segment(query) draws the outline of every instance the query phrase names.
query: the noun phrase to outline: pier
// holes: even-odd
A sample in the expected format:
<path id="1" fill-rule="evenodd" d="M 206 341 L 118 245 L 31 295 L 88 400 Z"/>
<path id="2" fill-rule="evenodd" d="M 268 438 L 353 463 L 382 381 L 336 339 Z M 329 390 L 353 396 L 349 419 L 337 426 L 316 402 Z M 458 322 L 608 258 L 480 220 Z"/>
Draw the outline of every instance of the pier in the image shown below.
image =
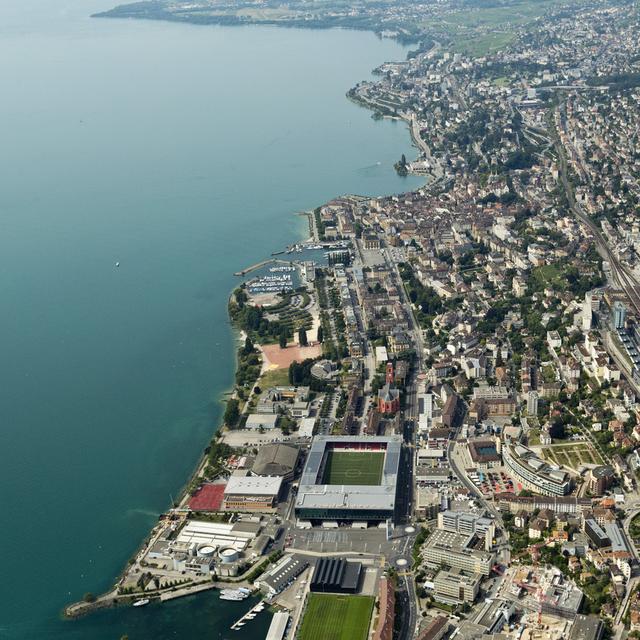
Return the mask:
<path id="1" fill-rule="evenodd" d="M 261 601 L 251 609 L 242 617 L 233 624 L 230 628 L 232 630 L 239 630 L 247 620 L 248 621 L 254 619 L 258 613 L 264 611 L 266 604 L 262 601 Z"/>
<path id="2" fill-rule="evenodd" d="M 250 266 L 240 271 L 234 273 L 235 276 L 243 276 L 270 264 L 278 264 L 289 265 L 293 263 L 293 260 L 286 260 L 274 258 L 269 258 L 257 263 Z"/>

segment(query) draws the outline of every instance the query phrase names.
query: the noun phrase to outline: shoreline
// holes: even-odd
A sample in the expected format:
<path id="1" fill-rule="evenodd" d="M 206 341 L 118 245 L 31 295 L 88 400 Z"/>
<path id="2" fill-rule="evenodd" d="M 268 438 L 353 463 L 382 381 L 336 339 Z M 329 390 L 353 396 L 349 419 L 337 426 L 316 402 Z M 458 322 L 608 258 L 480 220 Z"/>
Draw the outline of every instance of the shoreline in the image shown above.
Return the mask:
<path id="1" fill-rule="evenodd" d="M 143 552 L 158 533 L 160 520 L 165 510 L 157 515 L 158 521 L 128 559 L 122 570 L 117 574 L 116 581 L 111 589 L 95 597 L 93 601 L 80 600 L 66 604 L 61 613 L 62 618 L 70 621 L 89 615 L 98 610 L 132 605 L 142 595 L 118 594 L 118 586 L 132 561 Z M 183 484 L 169 510 L 182 511 L 186 509 L 185 503 L 190 494 L 189 490 L 193 482 L 200 477 L 206 467 L 208 450 L 212 442 L 227 429 L 223 420 L 224 409 L 210 436 L 208 443 L 202 451 L 191 473 Z M 162 602 L 216 588 L 220 588 L 220 584 L 244 584 L 244 577 L 256 567 L 250 566 L 242 576 L 219 583 L 207 579 L 205 583 L 194 583 L 191 589 L 184 586 L 179 594 L 171 595 L 172 591 L 149 595 L 154 602 Z M 234 379 L 239 366 L 238 351 L 246 336 L 245 331 L 238 329 L 230 320 L 234 356 L 233 375 Z M 313 217 L 310 211 L 291 213 L 292 217 L 303 215 L 309 219 L 309 230 L 301 229 L 296 242 L 315 241 L 317 234 L 312 221 Z M 230 386 L 220 392 L 217 402 L 224 407 L 229 399 L 236 397 L 236 381 L 232 381 Z M 255 344 L 263 359 L 260 377 L 264 372 L 264 354 L 261 345 Z M 235 287 L 227 295 L 227 306 L 233 294 Z M 272 262 L 268 258 L 265 263 Z"/>
<path id="2" fill-rule="evenodd" d="M 63 608 L 61 617 L 66 620 L 73 620 L 90 614 L 97 610 L 131 605 L 142 597 L 148 597 L 153 602 L 161 602 L 221 587 L 226 584 L 252 585 L 244 582 L 246 577 L 268 560 L 264 557 L 254 564 L 249 566 L 243 574 L 234 578 L 226 578 L 222 583 L 209 579 L 187 585 L 174 587 L 169 591 L 165 589 L 158 592 L 123 594 L 118 592 L 118 586 L 127 574 L 127 569 L 162 531 L 162 516 L 170 511 L 188 512 L 185 504 L 190 494 L 190 488 L 193 482 L 200 477 L 206 467 L 208 451 L 214 440 L 220 437 L 228 428 L 224 423 L 224 408 L 222 414 L 214 427 L 208 442 L 202 451 L 191 473 L 180 489 L 174 502 L 167 511 L 159 513 L 157 522 L 137 547 L 117 576 L 111 589 L 97 596 L 92 601 L 82 600 L 69 603 Z M 227 308 L 227 316 L 231 326 L 234 349 L 234 363 L 231 387 L 219 393 L 217 401 L 224 407 L 229 400 L 237 397 L 235 378 L 239 365 L 238 350 L 246 335 L 234 325 Z M 321 242 L 315 223 L 314 211 L 326 203 L 321 204 L 308 210 L 292 212 L 290 216 L 307 217 L 308 228 L 301 228 L 292 244 L 299 242 Z M 241 278 L 251 271 L 271 262 L 278 261 L 278 256 L 285 251 L 280 250 L 249 267 L 233 274 Z M 390 116 L 382 115 L 382 119 L 388 119 L 405 122 L 412 145 L 420 151 L 420 147 L 414 140 L 411 123 L 402 116 Z M 349 95 L 350 91 L 344 96 L 352 102 L 374 114 L 376 110 L 370 105 Z M 256 343 L 256 348 L 260 353 L 263 361 L 258 380 L 264 372 L 264 353 L 261 345 Z M 258 24 L 221 24 L 218 26 L 271 26 Z M 359 31 L 371 31 L 346 27 L 327 27 Z M 103 15 L 91 15 L 97 17 L 121 18 L 121 16 Z M 227 296 L 227 306 L 234 290 L 238 287 L 233 287 Z M 429 186 L 433 180 L 426 180 L 422 188 Z M 163 18 L 148 18 L 157 21 L 167 21 Z M 307 29 L 297 25 L 290 28 Z M 409 193 L 416 190 L 411 189 L 400 193 Z M 426 175 L 412 174 L 425 179 Z M 172 22 L 192 23 L 177 20 Z M 178 595 L 171 595 L 177 590 Z"/>

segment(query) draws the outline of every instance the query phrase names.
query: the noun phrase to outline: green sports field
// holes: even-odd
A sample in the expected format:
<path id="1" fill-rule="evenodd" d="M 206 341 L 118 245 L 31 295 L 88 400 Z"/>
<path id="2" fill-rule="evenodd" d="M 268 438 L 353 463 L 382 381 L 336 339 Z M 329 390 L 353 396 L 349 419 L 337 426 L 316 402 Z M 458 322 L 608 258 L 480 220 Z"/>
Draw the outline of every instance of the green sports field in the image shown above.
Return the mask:
<path id="1" fill-rule="evenodd" d="M 380 484 L 384 462 L 384 452 L 374 451 L 364 451 L 358 452 L 329 450 L 327 454 L 326 464 L 321 484 L 336 485 L 364 485 L 371 486 Z"/>
<path id="2" fill-rule="evenodd" d="M 368 632 L 375 598 L 368 596 L 342 595 L 310 593 L 307 605 L 298 636 L 300 640 L 367 640 Z"/>

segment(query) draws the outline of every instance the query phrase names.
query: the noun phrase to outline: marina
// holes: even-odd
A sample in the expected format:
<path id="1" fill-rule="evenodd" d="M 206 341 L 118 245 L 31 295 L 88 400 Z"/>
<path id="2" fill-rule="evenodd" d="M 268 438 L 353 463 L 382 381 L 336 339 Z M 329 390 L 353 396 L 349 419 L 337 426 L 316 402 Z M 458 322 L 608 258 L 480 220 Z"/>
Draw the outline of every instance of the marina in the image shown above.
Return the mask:
<path id="1" fill-rule="evenodd" d="M 264 293 L 275 293 L 283 291 L 293 291 L 293 280 L 291 274 L 283 274 L 281 275 L 269 275 L 261 276 L 247 282 L 247 289 L 251 294 Z"/>

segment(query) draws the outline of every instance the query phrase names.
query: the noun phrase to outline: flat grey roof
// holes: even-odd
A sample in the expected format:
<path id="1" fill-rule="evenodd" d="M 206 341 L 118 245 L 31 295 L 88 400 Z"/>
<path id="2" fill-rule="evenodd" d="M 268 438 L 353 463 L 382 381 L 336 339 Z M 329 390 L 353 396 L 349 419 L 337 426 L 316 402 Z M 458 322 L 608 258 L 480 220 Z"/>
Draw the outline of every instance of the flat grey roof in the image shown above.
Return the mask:
<path id="1" fill-rule="evenodd" d="M 627 552 L 629 551 L 623 535 L 617 523 L 605 523 L 604 527 L 607 535 L 611 542 L 611 547 L 613 552 L 617 552 L 622 551 Z"/>

